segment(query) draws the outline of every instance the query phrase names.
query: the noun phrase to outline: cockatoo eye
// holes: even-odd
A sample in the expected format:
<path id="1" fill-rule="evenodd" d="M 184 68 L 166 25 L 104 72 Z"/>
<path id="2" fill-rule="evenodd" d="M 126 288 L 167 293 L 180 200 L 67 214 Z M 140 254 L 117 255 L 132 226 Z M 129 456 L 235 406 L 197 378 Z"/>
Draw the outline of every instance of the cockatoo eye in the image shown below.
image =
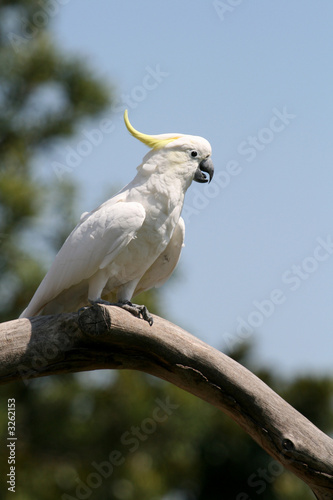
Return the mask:
<path id="1" fill-rule="evenodd" d="M 198 152 L 194 150 L 192 152 L 191 150 L 190 156 L 194 158 L 198 156 Z"/>

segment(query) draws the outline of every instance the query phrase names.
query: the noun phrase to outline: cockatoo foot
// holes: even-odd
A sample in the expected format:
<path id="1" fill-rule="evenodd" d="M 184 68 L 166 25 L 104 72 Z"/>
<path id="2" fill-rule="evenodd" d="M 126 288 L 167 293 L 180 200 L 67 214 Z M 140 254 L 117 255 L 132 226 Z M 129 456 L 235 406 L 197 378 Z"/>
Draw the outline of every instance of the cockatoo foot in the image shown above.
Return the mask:
<path id="1" fill-rule="evenodd" d="M 134 304 L 129 301 L 125 300 L 127 301 L 121 301 L 112 305 L 115 305 L 124 309 L 132 314 L 136 317 L 141 318 L 148 322 L 151 327 L 153 323 L 153 318 L 149 312 L 146 306 L 142 305 Z"/>
<path id="2" fill-rule="evenodd" d="M 149 323 L 151 327 L 153 323 L 153 319 L 146 306 L 134 304 L 127 300 L 114 303 L 109 302 L 100 298 L 96 300 L 88 300 L 92 305 L 97 304 L 111 305 L 120 307 L 129 312 L 136 317 L 141 318 Z"/>

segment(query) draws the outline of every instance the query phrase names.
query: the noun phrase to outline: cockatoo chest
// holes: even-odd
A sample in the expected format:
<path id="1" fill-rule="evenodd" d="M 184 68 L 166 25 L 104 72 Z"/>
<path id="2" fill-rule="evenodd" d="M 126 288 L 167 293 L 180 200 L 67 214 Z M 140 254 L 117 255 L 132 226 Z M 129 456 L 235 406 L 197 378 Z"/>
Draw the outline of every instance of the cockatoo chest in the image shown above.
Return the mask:
<path id="1" fill-rule="evenodd" d="M 141 200 L 146 212 L 145 220 L 136 235 L 114 261 L 110 265 L 108 270 L 110 275 L 109 287 L 117 286 L 123 283 L 139 279 L 160 255 L 169 243 L 179 219 L 182 207 L 182 203 L 171 204 L 169 199 L 161 194 L 158 198 L 148 193 L 146 197 Z"/>
<path id="2" fill-rule="evenodd" d="M 184 198 L 184 193 L 175 186 L 169 186 L 165 183 L 156 183 L 148 185 L 145 191 L 134 194 L 137 200 L 140 193 L 140 201 L 146 212 L 146 216 L 142 227 L 138 232 L 137 237 L 133 242 L 133 246 L 142 245 L 142 248 L 146 247 L 146 251 L 153 256 L 154 260 L 161 253 L 169 242 L 180 217 Z"/>
<path id="3" fill-rule="evenodd" d="M 156 203 L 155 205 L 149 205 L 149 209 L 146 209 L 146 217 L 144 222 L 135 239 L 133 239 L 129 246 L 129 250 L 137 255 L 142 255 L 145 265 L 147 269 L 162 252 L 168 244 L 172 236 L 180 216 L 181 208 L 177 207 L 170 207 L 166 209 L 165 204 Z"/>

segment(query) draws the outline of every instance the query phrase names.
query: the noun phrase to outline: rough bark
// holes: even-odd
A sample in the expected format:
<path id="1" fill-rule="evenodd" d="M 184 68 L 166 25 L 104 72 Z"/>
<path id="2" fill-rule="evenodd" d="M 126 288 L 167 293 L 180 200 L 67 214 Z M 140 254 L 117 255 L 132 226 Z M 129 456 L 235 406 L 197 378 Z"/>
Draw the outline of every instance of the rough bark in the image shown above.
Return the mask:
<path id="1" fill-rule="evenodd" d="M 322 432 L 247 369 L 219 351 L 211 347 L 177 326 L 155 315 L 153 327 L 117 307 L 105 306 L 93 306 L 81 312 L 16 320 L 0 325 L 0 380 L 2 384 L 21 379 L 27 383 L 31 378 L 55 374 L 100 369 L 135 369 L 151 374 L 168 381 L 210 403 L 229 415 L 263 448 L 280 463 L 307 483 L 319 500 L 333 499 L 333 440 Z"/>

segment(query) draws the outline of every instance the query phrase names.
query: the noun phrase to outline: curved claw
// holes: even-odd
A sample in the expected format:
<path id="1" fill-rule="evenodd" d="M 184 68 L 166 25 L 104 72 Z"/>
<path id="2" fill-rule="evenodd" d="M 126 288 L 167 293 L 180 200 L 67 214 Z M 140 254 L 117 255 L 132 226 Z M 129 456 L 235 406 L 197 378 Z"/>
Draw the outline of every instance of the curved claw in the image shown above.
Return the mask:
<path id="1" fill-rule="evenodd" d="M 154 325 L 153 324 L 153 318 L 150 314 L 146 306 L 143 305 L 141 311 L 142 318 L 149 323 L 150 326 Z"/>
<path id="2" fill-rule="evenodd" d="M 150 326 L 154 325 L 153 324 L 153 318 L 149 312 L 146 306 L 142 305 L 134 304 L 129 301 L 123 301 L 112 305 L 115 305 L 122 308 L 139 318 L 141 318 L 149 323 Z"/>

